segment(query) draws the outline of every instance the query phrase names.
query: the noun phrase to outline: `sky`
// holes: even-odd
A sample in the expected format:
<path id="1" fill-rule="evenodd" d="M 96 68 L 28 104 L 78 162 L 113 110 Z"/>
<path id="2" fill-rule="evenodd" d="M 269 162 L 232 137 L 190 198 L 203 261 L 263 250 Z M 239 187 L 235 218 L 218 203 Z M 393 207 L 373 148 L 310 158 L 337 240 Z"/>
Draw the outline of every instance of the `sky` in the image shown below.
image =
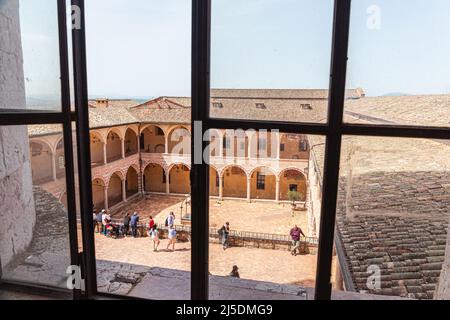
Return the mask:
<path id="1" fill-rule="evenodd" d="M 212 0 L 211 87 L 216 88 L 328 88 L 330 68 L 333 0 Z M 189 96 L 190 92 L 191 0 L 86 0 L 86 18 L 88 81 L 90 96 L 117 98 L 123 97 L 142 98 L 161 96 Z M 352 6 L 347 83 L 348 88 L 362 87 L 369 96 L 392 94 L 421 94 L 450 93 L 450 0 L 356 0 Z M 59 75 L 55 0 L 39 0 L 40 6 L 36 6 L 36 0 L 21 0 L 21 20 L 27 95 L 57 95 L 59 91 L 58 79 Z"/>

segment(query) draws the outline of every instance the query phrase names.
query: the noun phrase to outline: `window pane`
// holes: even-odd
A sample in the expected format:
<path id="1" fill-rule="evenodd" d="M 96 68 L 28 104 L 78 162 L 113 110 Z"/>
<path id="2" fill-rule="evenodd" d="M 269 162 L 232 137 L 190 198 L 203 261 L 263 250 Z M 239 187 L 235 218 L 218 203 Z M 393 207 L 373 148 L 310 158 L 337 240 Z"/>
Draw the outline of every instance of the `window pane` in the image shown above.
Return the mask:
<path id="1" fill-rule="evenodd" d="M 7 0 L 2 2 L 0 10 L 2 19 L 2 39 L 0 43 L 0 51 L 2 79 L 0 90 L 5 93 L 0 102 L 0 106 L 3 112 L 11 109 L 30 110 L 45 110 L 56 111 L 61 109 L 60 85 L 59 48 L 57 12 L 57 1 L 48 0 L 40 1 L 38 6 L 34 0 Z"/>
<path id="2" fill-rule="evenodd" d="M 0 134 L 1 138 L 0 149 L 1 157 L 7 161 L 0 165 L 0 214 L 2 223 L 0 227 L 0 255 L 4 280 L 13 280 L 57 287 L 66 288 L 67 276 L 66 271 L 71 263 L 70 258 L 69 229 L 66 196 L 65 166 L 62 128 L 58 125 L 47 125 L 43 126 L 32 126 L 0 127 Z"/>
<path id="3" fill-rule="evenodd" d="M 359 88 L 363 94 L 361 98 L 347 100 L 345 106 L 345 121 L 352 123 L 418 125 L 447 127 L 450 122 L 450 63 L 448 58 L 450 51 L 450 41 L 447 35 L 450 30 L 450 23 L 447 13 L 450 9 L 450 3 L 444 0 L 418 1 L 410 2 L 382 0 L 352 1 L 352 7 L 347 84 L 347 88 Z"/>
<path id="4" fill-rule="evenodd" d="M 306 0 L 296 1 L 261 1 L 213 0 L 212 4 L 211 67 L 211 104 L 210 115 L 215 118 L 250 119 L 273 121 L 314 122 L 326 122 L 330 64 L 333 4 L 333 0 L 319 1 Z M 349 95 L 358 94 L 355 90 Z"/>
<path id="5" fill-rule="evenodd" d="M 450 147 L 446 141 L 420 139 L 353 137 L 346 136 L 343 141 L 337 217 L 338 242 L 336 247 L 341 264 L 340 269 L 348 290 L 380 295 L 384 298 L 399 297 L 418 299 L 429 299 L 440 297 L 449 284 L 440 276 L 449 267 L 445 255 L 448 233 L 450 198 L 449 188 L 450 184 Z M 435 293 L 440 280 L 440 294 Z"/>
<path id="6" fill-rule="evenodd" d="M 183 0 L 167 1 L 152 0 L 126 1 L 95 0 L 86 2 L 87 47 L 90 102 L 90 145 L 92 169 L 92 186 L 94 207 L 100 219 L 96 225 L 95 241 L 98 291 L 150 299 L 190 299 L 190 281 L 191 259 L 190 227 L 182 218 L 190 209 L 190 181 L 191 155 L 190 98 L 191 2 Z M 169 231 L 169 224 L 174 224 L 177 242 L 173 248 L 169 243 L 174 231 Z M 102 221 L 100 213 L 104 209 L 108 210 L 112 223 Z M 133 234 L 134 211 L 140 216 L 134 239 Z M 157 229 L 149 234 L 151 216 Z M 166 219 L 170 213 L 174 213 L 175 219 L 166 225 Z M 98 231 L 106 230 L 107 237 Z"/>
<path id="7" fill-rule="evenodd" d="M 210 298 L 230 300 L 249 299 L 253 300 L 272 299 L 312 299 L 314 290 L 317 254 L 317 237 L 320 218 L 321 178 L 310 160 L 313 152 L 323 157 L 324 137 L 274 132 L 256 131 L 211 130 L 211 144 L 210 181 L 209 185 L 210 191 L 210 241 L 209 248 Z M 293 250 L 292 237 L 297 231 L 300 235 L 300 247 L 295 257 L 289 250 Z M 308 140 L 311 147 L 299 152 L 298 145 L 300 140 Z M 231 147 L 225 150 L 219 142 L 224 136 L 229 139 Z M 229 234 L 223 230 L 229 221 Z M 296 224 L 304 233 L 302 235 L 298 229 L 292 230 Z M 264 148 L 257 141 L 266 140 Z M 244 142 L 244 149 L 238 148 Z"/>

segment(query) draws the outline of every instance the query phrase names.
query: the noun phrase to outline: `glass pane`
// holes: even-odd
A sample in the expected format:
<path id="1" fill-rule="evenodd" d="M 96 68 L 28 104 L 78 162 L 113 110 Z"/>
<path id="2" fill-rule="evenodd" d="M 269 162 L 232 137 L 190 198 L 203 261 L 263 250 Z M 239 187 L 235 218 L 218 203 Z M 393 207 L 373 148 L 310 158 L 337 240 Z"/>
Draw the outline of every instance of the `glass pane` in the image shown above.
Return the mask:
<path id="1" fill-rule="evenodd" d="M 450 9 L 450 3 L 444 0 L 416 1 L 411 2 L 383 0 L 352 1 L 352 7 L 347 84 L 347 88 L 360 88 L 362 95 L 359 99 L 348 99 L 345 104 L 345 121 L 352 123 L 417 125 L 447 127 L 450 122 L 450 63 L 448 58 L 450 51 L 450 41 L 448 36 L 450 24 L 447 13 Z"/>
<path id="2" fill-rule="evenodd" d="M 443 293 L 448 287 L 448 258 L 445 254 L 450 245 L 448 238 L 448 229 L 450 201 L 450 156 L 450 147 L 446 141 L 418 139 L 361 137 L 353 137 L 345 136 L 343 140 L 337 216 L 338 241 L 336 247 L 341 264 L 340 268 L 347 290 L 370 294 L 380 295 L 383 299 L 403 297 L 417 299 L 450 298 Z"/>
<path id="3" fill-rule="evenodd" d="M 272 121 L 317 122 L 323 123 L 327 121 L 327 107 L 331 49 L 333 0 L 319 1 L 308 0 L 294 1 L 287 0 L 279 1 L 263 1 L 213 0 L 212 4 L 211 67 L 211 104 L 210 115 L 216 118 L 249 119 Z"/>
<path id="4" fill-rule="evenodd" d="M 86 1 L 87 44 L 91 126 L 90 137 L 93 200 L 98 219 L 95 236 L 98 291 L 150 299 L 190 299 L 191 246 L 189 226 L 184 224 L 182 216 L 190 207 L 190 142 L 191 138 L 190 117 L 190 94 L 191 2 L 186 0 L 168 1 L 149 0 L 129 1 Z M 165 222 L 171 211 L 175 216 L 173 223 L 177 236 L 173 238 L 173 232 Z M 110 217 L 110 223 L 102 219 L 101 210 L 106 210 Z M 153 233 L 149 234 L 150 220 L 158 227 Z M 139 216 L 139 221 L 133 229 L 135 211 Z M 170 238 L 177 239 L 176 245 L 169 244 Z"/>
<path id="5" fill-rule="evenodd" d="M 2 79 L 0 86 L 0 92 L 4 93 L 0 102 L 0 106 L 3 112 L 11 109 L 28 110 L 39 110 L 56 111 L 61 109 L 59 53 L 57 10 L 57 1 L 47 0 L 38 2 L 31 0 L 7 0 L 2 2 L 0 9 L 2 25 L 2 41 L 0 41 L 0 51 Z"/>
<path id="6" fill-rule="evenodd" d="M 271 300 L 313 299 L 315 282 L 317 261 L 318 230 L 320 219 L 321 195 L 320 187 L 322 179 L 316 163 L 311 161 L 313 153 L 323 157 L 324 137 L 276 132 L 231 130 L 211 130 L 210 192 L 210 242 L 209 249 L 210 299 L 241 300 Z"/>
<path id="7" fill-rule="evenodd" d="M 62 128 L 58 125 L 0 127 L 0 153 L 3 160 L 0 166 L 0 214 L 2 222 L 0 226 L 0 256 L 3 274 L 2 279 L 40 284 L 54 287 L 67 288 L 68 275 L 66 271 L 71 263 L 70 258 L 69 229 L 66 196 L 65 163 Z"/>

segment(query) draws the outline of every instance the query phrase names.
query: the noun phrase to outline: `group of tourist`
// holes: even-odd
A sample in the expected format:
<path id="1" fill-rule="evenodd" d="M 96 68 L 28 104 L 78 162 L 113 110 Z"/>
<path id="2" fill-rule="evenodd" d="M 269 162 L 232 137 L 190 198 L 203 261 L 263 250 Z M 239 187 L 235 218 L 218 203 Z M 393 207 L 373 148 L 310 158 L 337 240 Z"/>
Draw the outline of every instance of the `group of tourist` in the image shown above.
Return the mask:
<path id="1" fill-rule="evenodd" d="M 135 238 L 140 237 L 139 228 L 140 216 L 136 211 L 133 214 L 127 213 L 123 219 L 122 225 L 114 224 L 108 211 L 104 209 L 99 212 L 96 210 L 93 211 L 94 232 L 100 233 L 104 235 L 113 237 L 128 236 L 131 229 L 131 236 Z M 165 225 L 168 230 L 168 241 L 167 250 L 174 251 L 177 240 L 177 234 L 175 226 L 175 222 L 176 218 L 174 213 L 170 212 L 165 221 Z M 153 242 L 153 251 L 157 253 L 160 243 L 160 231 L 152 215 L 149 218 L 149 223 L 147 227 L 147 234 Z"/>

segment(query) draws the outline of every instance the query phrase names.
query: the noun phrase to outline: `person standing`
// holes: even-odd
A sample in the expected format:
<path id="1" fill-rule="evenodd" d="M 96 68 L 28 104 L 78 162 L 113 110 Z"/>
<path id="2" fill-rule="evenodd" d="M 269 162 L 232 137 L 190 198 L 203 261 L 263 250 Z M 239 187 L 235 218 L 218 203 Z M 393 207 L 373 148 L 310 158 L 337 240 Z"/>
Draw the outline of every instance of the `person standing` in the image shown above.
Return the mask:
<path id="1" fill-rule="evenodd" d="M 175 214 L 172 212 L 170 212 L 170 213 L 166 220 L 166 224 L 165 222 L 166 227 L 169 227 L 174 226 L 175 222 Z"/>
<path id="2" fill-rule="evenodd" d="M 129 232 L 131 217 L 130 218 L 130 213 L 127 213 L 123 220 L 124 231 L 124 235 L 127 236 Z"/>
<path id="3" fill-rule="evenodd" d="M 159 230 L 158 230 L 156 225 L 154 225 L 150 232 L 150 235 L 153 242 L 153 251 L 156 252 L 158 251 L 158 248 L 160 243 L 159 234 Z"/>
<path id="4" fill-rule="evenodd" d="M 175 251 L 175 246 L 177 239 L 177 233 L 173 225 L 171 226 L 169 226 L 168 234 L 169 242 L 167 246 L 167 250 L 169 250 L 169 248 L 172 244 L 172 251 Z"/>
<path id="5" fill-rule="evenodd" d="M 137 231 L 139 220 L 139 216 L 137 212 L 134 212 L 134 213 L 130 220 L 130 224 L 132 232 L 132 235 L 135 239 L 137 236 Z"/>
<path id="6" fill-rule="evenodd" d="M 229 240 L 230 226 L 229 222 L 226 222 L 222 227 L 219 232 L 221 236 L 222 240 L 223 250 L 226 250 L 228 247 L 229 249 Z"/>
<path id="7" fill-rule="evenodd" d="M 101 218 L 103 230 L 103 235 L 107 236 L 107 223 L 108 225 L 107 218 L 108 218 L 107 213 L 105 209 L 103 209 L 101 213 Z"/>
<path id="8" fill-rule="evenodd" d="M 93 213 L 92 214 L 92 220 L 94 224 L 94 231 L 95 233 L 95 229 L 97 228 L 97 210 L 94 209 Z"/>
<path id="9" fill-rule="evenodd" d="M 96 215 L 95 221 L 97 232 L 97 233 L 101 233 L 102 231 L 102 212 L 98 212 Z"/>
<path id="10" fill-rule="evenodd" d="M 152 215 L 151 217 L 150 215 L 149 219 L 150 219 L 148 228 L 150 232 L 151 230 L 152 232 L 154 225 L 155 227 L 155 222 Z"/>
<path id="11" fill-rule="evenodd" d="M 296 225 L 291 229 L 290 234 L 292 241 L 293 249 L 291 250 L 291 254 L 295 256 L 297 255 L 297 249 L 300 253 L 299 247 L 300 249 L 300 238 L 301 236 L 306 237 L 302 230 Z"/>

